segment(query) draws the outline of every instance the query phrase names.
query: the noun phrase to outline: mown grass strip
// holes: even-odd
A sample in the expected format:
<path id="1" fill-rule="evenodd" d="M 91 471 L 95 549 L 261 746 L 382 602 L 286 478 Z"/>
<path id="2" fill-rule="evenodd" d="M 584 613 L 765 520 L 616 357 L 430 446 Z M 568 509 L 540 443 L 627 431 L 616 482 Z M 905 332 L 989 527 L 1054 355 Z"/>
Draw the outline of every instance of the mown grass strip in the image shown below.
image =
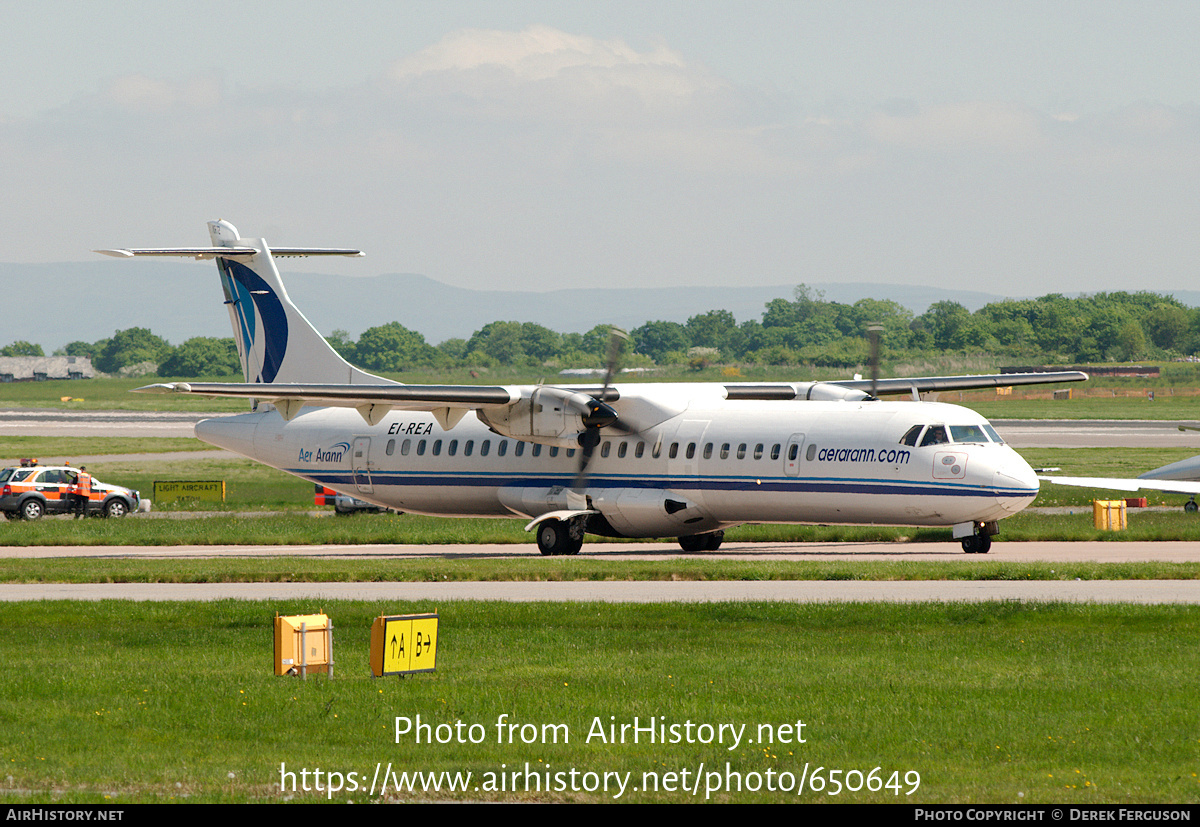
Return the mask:
<path id="1" fill-rule="evenodd" d="M 571 581 L 899 581 L 966 580 L 1046 581 L 1051 580 L 1200 580 L 1200 563 L 1139 562 L 1135 563 L 1034 563 L 979 560 L 956 562 L 928 562 L 837 561 L 821 562 L 664 559 L 660 561 L 582 558 L 470 559 L 401 559 L 379 560 L 271 557 L 267 558 L 175 559 L 148 560 L 59 558 L 28 560 L 0 559 L 0 583 L 226 583 L 249 582 L 456 582 L 495 581 L 538 582 Z"/>
<path id="2" fill-rule="evenodd" d="M 718 802 L 841 802 L 1192 803 L 1200 799 L 1195 757 L 1200 736 L 1195 713 L 1200 607 L 1042 604 L 914 605 L 667 604 L 625 605 L 335 602 L 168 604 L 102 602 L 0 604 L 0 763 L 0 800 L 25 802 L 238 801 L 325 800 L 310 774 L 317 766 L 368 786 L 377 763 L 399 771 L 472 772 L 467 792 L 390 793 L 384 800 L 613 801 L 616 791 L 558 789 L 526 791 L 548 772 L 629 774 L 623 802 L 705 801 L 681 789 L 644 791 L 668 772 L 720 771 Z M 432 610 L 442 617 L 437 672 L 402 680 L 367 677 L 368 624 L 377 614 Z M 335 619 L 336 679 L 276 678 L 271 669 L 271 616 L 321 610 Z M 920 774 L 917 790 L 781 792 L 768 789 L 767 777 L 794 784 L 805 766 L 829 770 Z M 619 733 L 635 720 L 678 727 L 681 738 L 673 744 Z M 397 719 L 417 717 L 447 743 L 417 743 L 411 734 L 397 738 Z M 741 742 L 696 739 L 700 724 L 746 726 Z M 501 790 L 497 775 L 520 770 L 519 791 Z M 371 801 L 365 790 L 342 790 L 332 800 Z M 280 791 L 284 769 L 295 772 L 297 791 Z M 472 724 L 480 743 L 461 743 Z"/>

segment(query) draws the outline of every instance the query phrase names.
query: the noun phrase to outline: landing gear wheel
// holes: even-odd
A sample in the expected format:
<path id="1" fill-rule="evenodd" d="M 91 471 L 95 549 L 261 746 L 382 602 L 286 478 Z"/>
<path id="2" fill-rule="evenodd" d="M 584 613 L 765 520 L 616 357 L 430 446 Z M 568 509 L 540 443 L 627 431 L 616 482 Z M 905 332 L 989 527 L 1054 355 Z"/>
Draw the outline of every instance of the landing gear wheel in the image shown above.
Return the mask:
<path id="1" fill-rule="evenodd" d="M 724 537 L 724 531 L 716 531 L 703 534 L 686 536 L 677 538 L 682 549 L 686 552 L 692 553 L 704 551 L 716 551 L 720 546 Z"/>
<path id="2" fill-rule="evenodd" d="M 962 540 L 962 546 L 965 553 L 986 553 L 990 550 L 991 542 L 991 536 L 983 534 L 976 534 Z"/>
<path id="3" fill-rule="evenodd" d="M 1185 513 L 1193 514 L 1200 510 L 1200 506 L 1196 502 L 1194 496 L 1184 505 Z"/>
<path id="4" fill-rule="evenodd" d="M 540 553 L 545 556 L 575 555 L 579 552 L 582 546 L 584 532 L 582 521 L 575 519 L 568 521 L 550 519 L 544 521 L 538 525 L 537 534 L 537 543 Z"/>

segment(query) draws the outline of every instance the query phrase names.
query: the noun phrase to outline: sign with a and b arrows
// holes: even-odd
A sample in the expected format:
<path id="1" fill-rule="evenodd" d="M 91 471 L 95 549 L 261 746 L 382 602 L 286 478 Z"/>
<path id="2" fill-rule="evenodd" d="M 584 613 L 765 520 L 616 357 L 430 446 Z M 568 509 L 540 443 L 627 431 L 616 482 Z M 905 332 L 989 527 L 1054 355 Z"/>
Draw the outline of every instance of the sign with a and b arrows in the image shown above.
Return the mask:
<path id="1" fill-rule="evenodd" d="M 376 677 L 434 671 L 436 664 L 436 654 L 438 631 L 438 614 L 429 614 L 394 616 L 380 616 L 372 623 L 370 650 L 371 673 Z"/>

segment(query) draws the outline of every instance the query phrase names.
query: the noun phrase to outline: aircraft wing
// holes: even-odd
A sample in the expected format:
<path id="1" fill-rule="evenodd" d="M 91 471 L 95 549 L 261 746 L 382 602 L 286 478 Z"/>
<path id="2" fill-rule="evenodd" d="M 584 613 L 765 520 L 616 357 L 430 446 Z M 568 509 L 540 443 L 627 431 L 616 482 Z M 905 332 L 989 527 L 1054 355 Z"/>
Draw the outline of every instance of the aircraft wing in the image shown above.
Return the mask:
<path id="1" fill-rule="evenodd" d="M 1176 493 L 1192 495 L 1200 494 L 1200 481 L 1168 480 L 1156 480 L 1137 478 L 1063 477 L 1057 477 L 1038 475 L 1039 480 L 1071 486 L 1107 489 L 1123 491 L 1154 490 L 1166 493 Z"/>
<path id="2" fill-rule="evenodd" d="M 134 390 L 140 393 L 186 393 L 216 397 L 252 398 L 267 400 L 290 398 L 301 399 L 313 405 L 341 407 L 356 407 L 365 403 L 387 403 L 399 408 L 414 410 L 428 410 L 449 405 L 468 408 L 509 405 L 522 397 L 520 391 L 499 386 L 410 385 L 400 384 L 373 385 L 359 384 L 217 383 L 180 382 L 151 385 Z"/>
<path id="3" fill-rule="evenodd" d="M 231 383 L 180 382 L 145 386 L 134 391 L 144 393 L 187 393 L 207 396 L 270 399 L 297 399 L 315 405 L 349 407 L 377 404 L 412 410 L 431 410 L 446 406 L 468 408 L 510 405 L 526 395 L 527 389 L 520 387 L 463 385 L 347 384 Z M 1000 374 L 941 377 L 921 377 L 877 380 L 877 393 L 882 394 L 977 389 L 1002 386 L 1084 381 L 1089 377 L 1079 370 L 1049 373 Z M 732 400 L 792 400 L 816 398 L 822 386 L 865 392 L 870 390 L 871 380 L 784 383 L 732 383 L 723 385 L 725 398 Z M 621 394 L 616 387 L 575 387 L 553 386 L 572 393 L 581 392 L 603 401 L 615 401 Z"/>
<path id="4" fill-rule="evenodd" d="M 1049 372 L 979 375 L 879 379 L 876 383 L 877 394 L 900 394 L 912 392 L 930 392 L 964 390 L 1022 385 L 1085 381 L 1090 377 L 1083 371 L 1058 371 Z M 829 383 L 858 390 L 871 391 L 872 380 L 850 380 L 846 381 L 834 381 Z"/>
<path id="5" fill-rule="evenodd" d="M 251 398 L 272 402 L 286 420 L 291 420 L 304 405 L 356 408 L 369 424 L 376 425 L 391 409 L 430 411 L 447 430 L 457 423 L 469 409 L 509 406 L 522 398 L 521 390 L 497 386 L 405 385 L 400 383 L 380 385 L 352 384 L 232 383 L 193 383 L 179 382 L 146 386 L 133 391 L 143 393 L 181 393 L 217 397 Z"/>
<path id="6" fill-rule="evenodd" d="M 1083 371 L 1060 371 L 1052 372 L 878 379 L 875 383 L 877 395 L 890 395 L 911 393 L 916 396 L 923 392 L 967 390 L 1024 385 L 1085 381 L 1090 377 Z M 752 383 L 726 385 L 726 398 L 744 400 L 785 400 L 815 398 L 822 387 L 832 386 L 848 390 L 869 393 L 872 387 L 872 380 L 854 379 L 796 383 Z"/>

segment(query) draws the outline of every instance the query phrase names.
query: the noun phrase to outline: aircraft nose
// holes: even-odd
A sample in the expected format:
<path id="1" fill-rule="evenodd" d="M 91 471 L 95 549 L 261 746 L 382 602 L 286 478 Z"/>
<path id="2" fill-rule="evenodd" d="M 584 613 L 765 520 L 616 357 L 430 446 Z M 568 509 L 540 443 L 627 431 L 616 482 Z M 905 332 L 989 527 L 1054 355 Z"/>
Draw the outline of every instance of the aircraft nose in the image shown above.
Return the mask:
<path id="1" fill-rule="evenodd" d="M 996 502 L 1009 513 L 1016 513 L 1031 503 L 1039 491 L 1039 482 L 1033 469 L 1021 457 L 1014 457 L 1012 460 L 1000 466 L 993 475 L 993 487 L 996 493 Z"/>

